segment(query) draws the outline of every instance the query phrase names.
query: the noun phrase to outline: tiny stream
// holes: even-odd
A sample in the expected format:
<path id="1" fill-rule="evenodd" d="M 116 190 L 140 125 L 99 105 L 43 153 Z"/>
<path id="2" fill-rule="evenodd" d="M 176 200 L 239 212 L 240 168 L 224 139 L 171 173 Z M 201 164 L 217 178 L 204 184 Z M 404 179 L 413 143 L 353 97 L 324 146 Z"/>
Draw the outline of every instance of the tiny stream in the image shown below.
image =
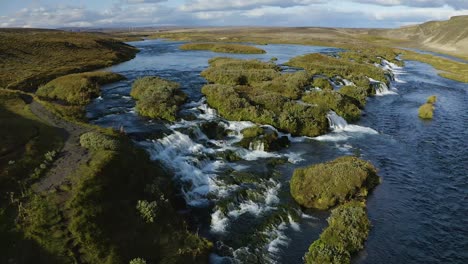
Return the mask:
<path id="1" fill-rule="evenodd" d="M 125 75 L 129 79 L 102 87 L 102 95 L 88 107 L 87 114 L 92 123 L 106 127 L 123 128 L 139 145 L 147 150 L 152 159 L 159 161 L 174 173 L 181 194 L 187 203 L 187 209 L 180 213 L 187 214 L 195 230 L 215 243 L 215 248 L 210 257 L 210 263 L 300 263 L 309 246 L 326 226 L 327 211 L 300 210 L 289 195 L 289 180 L 295 168 L 330 160 L 343 155 L 357 155 L 372 162 L 379 170 L 382 182 L 368 197 L 367 207 L 372 226 L 365 248 L 352 259 L 356 263 L 468 263 L 468 85 L 439 77 L 430 65 L 408 60 L 403 68 L 394 67 L 395 79 L 389 88 L 383 87 L 378 96 L 369 98 L 361 120 L 355 124 L 348 124 L 332 111 L 329 115 L 332 133 L 315 138 L 290 138 L 292 143 L 289 147 L 278 152 L 264 152 L 259 145 L 247 150 L 235 145 L 241 138 L 239 131 L 254 124 L 247 122 L 230 122 L 218 116 L 215 110 L 206 105 L 200 88 L 207 82 L 199 75 L 208 65 L 208 59 L 218 56 L 268 60 L 275 56 L 279 65 L 293 57 L 309 53 L 334 53 L 336 48 L 294 45 L 271 45 L 259 46 L 268 53 L 259 55 L 244 55 L 222 54 L 205 51 L 181 51 L 178 47 L 183 43 L 157 40 L 147 40 L 129 43 L 141 50 L 133 60 L 105 69 Z M 166 123 L 139 117 L 134 110 L 135 103 L 129 95 L 132 83 L 137 77 L 155 75 L 178 82 L 190 99 L 182 108 L 180 120 L 174 123 Z M 433 121 L 421 121 L 417 115 L 418 107 L 431 95 L 438 95 Z M 231 132 L 222 138 L 210 138 L 205 128 L 219 126 Z M 228 158 L 230 152 L 242 159 L 235 161 Z M 286 162 L 273 166 L 279 158 Z"/>

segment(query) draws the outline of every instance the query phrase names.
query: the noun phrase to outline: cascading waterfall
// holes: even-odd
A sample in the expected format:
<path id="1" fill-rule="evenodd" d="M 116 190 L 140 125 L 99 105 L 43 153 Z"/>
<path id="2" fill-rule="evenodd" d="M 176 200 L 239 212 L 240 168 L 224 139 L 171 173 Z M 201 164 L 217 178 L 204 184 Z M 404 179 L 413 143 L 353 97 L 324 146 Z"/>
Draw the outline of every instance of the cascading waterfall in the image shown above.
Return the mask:
<path id="1" fill-rule="evenodd" d="M 386 83 L 378 81 L 372 78 L 368 77 L 369 80 L 374 87 L 376 91 L 376 95 L 397 94 L 394 92 L 389 90 L 388 85 L 387 87 Z"/>
<path id="2" fill-rule="evenodd" d="M 345 119 L 340 116 L 333 111 L 329 111 L 326 116 L 329 122 L 329 126 L 333 131 L 340 130 L 344 130 L 348 125 L 348 124 Z"/>
<path id="3" fill-rule="evenodd" d="M 265 142 L 258 141 L 254 141 L 249 143 L 249 150 L 256 151 L 263 151 L 265 150 L 264 143 Z"/>

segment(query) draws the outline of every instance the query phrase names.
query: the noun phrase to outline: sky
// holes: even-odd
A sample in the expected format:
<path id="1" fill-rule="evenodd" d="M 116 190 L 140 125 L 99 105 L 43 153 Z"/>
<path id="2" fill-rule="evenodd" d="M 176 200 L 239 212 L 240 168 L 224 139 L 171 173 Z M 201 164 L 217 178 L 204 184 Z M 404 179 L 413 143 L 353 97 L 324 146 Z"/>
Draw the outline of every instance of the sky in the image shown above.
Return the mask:
<path id="1" fill-rule="evenodd" d="M 445 20 L 458 15 L 468 15 L 468 0 L 316 0 L 166 0 L 76 0 L 72 1 L 56 0 L 0 0 L 0 27 L 30 27 L 49 28 L 72 27 L 127 27 L 150 26 L 300 26 L 387 28 L 396 27 L 419 23 L 431 20 Z"/>

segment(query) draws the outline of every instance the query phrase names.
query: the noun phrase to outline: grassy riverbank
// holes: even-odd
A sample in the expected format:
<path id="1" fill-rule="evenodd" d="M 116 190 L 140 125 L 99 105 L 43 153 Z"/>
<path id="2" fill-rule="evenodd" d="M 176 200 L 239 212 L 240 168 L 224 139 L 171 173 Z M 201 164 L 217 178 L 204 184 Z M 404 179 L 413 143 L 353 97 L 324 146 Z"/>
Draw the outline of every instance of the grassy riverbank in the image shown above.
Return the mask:
<path id="1" fill-rule="evenodd" d="M 76 33 L 53 30 L 31 29 L 0 29 L 0 87 L 28 91 L 34 91 L 40 86 L 57 77 L 67 74 L 88 71 L 105 67 L 134 58 L 137 51 L 135 48 L 104 35 L 85 33 Z"/>

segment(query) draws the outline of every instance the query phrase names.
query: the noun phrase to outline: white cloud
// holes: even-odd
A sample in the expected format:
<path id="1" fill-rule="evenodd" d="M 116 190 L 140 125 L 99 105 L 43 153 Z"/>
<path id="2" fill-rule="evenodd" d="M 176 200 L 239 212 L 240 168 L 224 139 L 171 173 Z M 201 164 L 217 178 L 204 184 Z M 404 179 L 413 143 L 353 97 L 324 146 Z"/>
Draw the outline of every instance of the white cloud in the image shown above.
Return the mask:
<path id="1" fill-rule="evenodd" d="M 192 0 L 187 3 L 181 6 L 179 10 L 186 11 L 216 11 L 237 9 L 242 10 L 246 10 L 259 7 L 266 6 L 288 7 L 291 6 L 304 6 L 318 3 L 322 3 L 326 1 L 320 0 L 293 0 L 289 1 L 281 0 L 235 0 L 231 1 L 219 0 Z"/>
<path id="2" fill-rule="evenodd" d="M 456 9 L 468 9 L 468 0 L 353 0 L 356 2 L 373 4 L 387 6 L 395 6 L 400 5 L 412 7 L 426 7 L 426 8 L 447 6 L 452 7 Z"/>
<path id="3" fill-rule="evenodd" d="M 457 15 L 468 15 L 468 9 L 459 10 L 447 5 L 440 7 L 414 7 L 400 6 L 408 0 L 353 0 L 343 1 L 333 0 L 326 3 L 320 0 L 294 0 L 290 1 L 280 0 L 235 0 L 231 1 L 215 0 L 189 0 L 182 4 L 177 5 L 173 2 L 158 0 L 122 0 L 100 10 L 91 10 L 84 5 L 78 6 L 65 5 L 49 6 L 35 5 L 35 8 L 23 8 L 15 13 L 0 16 L 0 27 L 98 27 L 121 26 L 147 26 L 168 25 L 191 26 L 315 26 L 342 27 L 395 27 L 411 23 L 418 23 L 430 20 L 442 20 Z M 431 5 L 455 1 L 439 1 L 417 0 L 408 2 Z M 376 6 L 364 6 L 356 2 L 379 4 Z M 389 7 L 382 8 L 378 5 L 384 5 Z"/>

